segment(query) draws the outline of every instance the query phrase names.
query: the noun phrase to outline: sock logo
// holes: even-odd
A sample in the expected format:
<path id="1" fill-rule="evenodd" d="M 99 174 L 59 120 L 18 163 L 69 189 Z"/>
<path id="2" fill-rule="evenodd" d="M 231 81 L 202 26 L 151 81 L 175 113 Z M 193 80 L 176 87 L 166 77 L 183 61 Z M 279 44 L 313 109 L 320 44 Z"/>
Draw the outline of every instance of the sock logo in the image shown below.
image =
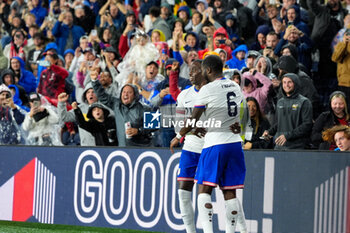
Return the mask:
<path id="1" fill-rule="evenodd" d="M 55 192 L 56 182 L 56 176 L 51 172 L 48 169 L 43 163 L 36 158 L 34 158 L 0 187 L 0 220 L 17 221 L 26 221 L 30 218 L 33 217 L 42 223 L 54 223 Z"/>

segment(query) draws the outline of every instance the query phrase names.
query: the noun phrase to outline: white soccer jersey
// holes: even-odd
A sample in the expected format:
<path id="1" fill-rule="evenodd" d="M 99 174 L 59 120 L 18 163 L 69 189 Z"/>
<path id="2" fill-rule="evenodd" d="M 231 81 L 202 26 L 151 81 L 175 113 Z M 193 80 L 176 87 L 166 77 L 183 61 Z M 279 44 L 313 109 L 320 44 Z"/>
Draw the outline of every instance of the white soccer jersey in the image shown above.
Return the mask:
<path id="1" fill-rule="evenodd" d="M 196 96 L 197 98 L 199 91 L 193 86 L 189 88 L 184 90 L 178 95 L 177 100 L 177 116 L 179 116 L 179 118 L 184 119 L 184 117 L 188 117 L 191 116 L 195 102 Z M 204 138 L 200 138 L 190 133 L 186 135 L 184 144 L 183 149 L 184 150 L 197 153 L 201 153 L 204 143 Z M 180 126 L 179 129 L 181 128 Z"/>
<path id="2" fill-rule="evenodd" d="M 240 122 L 240 105 L 244 98 L 240 88 L 235 82 L 225 78 L 221 78 L 207 84 L 201 88 L 197 96 L 195 103 L 195 108 L 205 108 L 204 114 L 208 122 L 211 123 L 205 138 L 204 148 L 216 145 L 237 142 L 241 142 L 242 140 L 239 134 L 233 134 L 229 126 L 236 122 Z"/>

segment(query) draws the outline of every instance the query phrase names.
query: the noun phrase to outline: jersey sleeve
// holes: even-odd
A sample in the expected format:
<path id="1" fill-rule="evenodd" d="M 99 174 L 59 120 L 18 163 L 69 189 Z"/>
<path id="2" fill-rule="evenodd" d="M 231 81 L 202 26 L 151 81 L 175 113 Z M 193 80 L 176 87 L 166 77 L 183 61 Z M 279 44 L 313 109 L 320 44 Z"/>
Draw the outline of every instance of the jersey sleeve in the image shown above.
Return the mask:
<path id="1" fill-rule="evenodd" d="M 194 103 L 194 108 L 206 108 L 209 100 L 210 99 L 209 96 L 209 92 L 207 86 L 203 86 L 200 90 L 196 99 Z"/>

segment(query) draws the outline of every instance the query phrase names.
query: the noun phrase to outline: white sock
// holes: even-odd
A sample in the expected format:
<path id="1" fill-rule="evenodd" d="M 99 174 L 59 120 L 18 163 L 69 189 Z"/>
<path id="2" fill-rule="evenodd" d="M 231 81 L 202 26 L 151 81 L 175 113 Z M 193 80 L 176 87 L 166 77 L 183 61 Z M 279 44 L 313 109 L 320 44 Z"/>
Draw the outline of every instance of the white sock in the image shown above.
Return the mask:
<path id="1" fill-rule="evenodd" d="M 186 190 L 180 189 L 178 189 L 179 201 L 180 208 L 182 219 L 184 223 L 186 230 L 187 233 L 196 233 L 195 223 L 194 218 L 194 212 L 191 199 L 191 192 Z"/>
<path id="2" fill-rule="evenodd" d="M 213 233 L 213 225 L 212 220 L 213 214 L 213 210 L 211 202 L 211 197 L 209 194 L 205 193 L 200 193 L 202 194 L 199 194 L 197 199 L 198 207 L 198 212 L 199 218 L 202 224 L 203 230 L 204 233 Z"/>
<path id="3" fill-rule="evenodd" d="M 235 233 L 235 229 L 238 217 L 239 210 L 239 206 L 237 202 L 237 198 L 233 198 L 235 199 L 230 199 L 225 201 L 226 213 L 226 233 Z"/>
<path id="4" fill-rule="evenodd" d="M 241 233 L 247 233 L 248 231 L 247 232 L 247 227 L 245 217 L 244 211 L 242 207 L 241 203 L 238 198 L 236 198 L 232 200 L 236 200 L 236 202 L 239 208 L 237 220 L 237 225 L 241 226 L 240 227 L 240 229 Z"/>

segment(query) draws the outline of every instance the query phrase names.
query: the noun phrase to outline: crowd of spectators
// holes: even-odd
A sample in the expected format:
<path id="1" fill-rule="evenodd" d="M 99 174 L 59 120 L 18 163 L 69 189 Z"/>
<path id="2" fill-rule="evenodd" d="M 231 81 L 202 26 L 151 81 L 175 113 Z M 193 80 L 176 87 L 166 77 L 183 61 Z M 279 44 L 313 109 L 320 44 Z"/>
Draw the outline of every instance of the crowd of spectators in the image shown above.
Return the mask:
<path id="1" fill-rule="evenodd" d="M 250 124 L 242 132 L 250 132 L 253 137 L 246 137 L 244 149 L 317 149 L 332 150 L 337 147 L 336 140 L 321 136 L 324 131 L 338 125 L 350 126 L 350 116 L 348 110 L 350 106 L 350 7 L 349 1 L 331 0 L 325 2 L 318 0 L 216 0 L 189 0 L 185 1 L 161 0 L 2 0 L 0 4 L 0 85 L 0 125 L 1 129 L 0 144 L 108 146 L 156 146 L 167 147 L 175 135 L 174 128 L 176 99 L 179 92 L 191 86 L 191 63 L 208 55 L 218 55 L 224 63 L 224 75 L 241 85 L 250 112 Z M 144 112 L 159 111 L 167 125 L 156 130 L 144 129 Z"/>

